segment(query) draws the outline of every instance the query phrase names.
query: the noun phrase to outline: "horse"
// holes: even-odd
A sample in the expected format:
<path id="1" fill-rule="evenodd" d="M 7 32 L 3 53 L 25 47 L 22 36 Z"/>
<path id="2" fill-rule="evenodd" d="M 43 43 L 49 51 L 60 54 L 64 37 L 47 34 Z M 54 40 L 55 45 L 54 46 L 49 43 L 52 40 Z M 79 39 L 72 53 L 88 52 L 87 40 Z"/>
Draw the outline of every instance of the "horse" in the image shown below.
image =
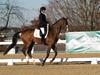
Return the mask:
<path id="1" fill-rule="evenodd" d="M 34 36 L 33 35 L 35 28 L 29 29 L 25 29 L 27 30 L 17 32 L 13 35 L 12 42 L 12 43 L 4 53 L 4 55 L 8 53 L 8 51 L 16 45 L 18 39 L 18 35 L 21 34 L 20 37 L 24 44 L 23 49 L 22 47 L 22 51 L 26 58 L 27 54 L 28 54 L 29 57 L 32 58 L 31 52 L 32 48 L 35 43 L 38 44 L 43 44 L 47 46 L 47 53 L 45 58 L 42 63 L 42 65 L 43 67 L 46 61 L 49 56 L 50 52 L 50 51 L 52 48 L 55 54 L 51 61 L 49 62 L 52 63 L 56 57 L 58 53 L 56 48 L 56 44 L 59 38 L 59 35 L 62 29 L 65 30 L 68 24 L 67 18 L 63 18 L 65 17 L 62 18 L 57 21 L 52 25 L 49 27 L 49 31 L 47 37 L 45 39 L 45 43 L 42 43 L 41 38 L 37 38 Z M 26 51 L 27 49 L 27 53 L 26 55 Z"/>

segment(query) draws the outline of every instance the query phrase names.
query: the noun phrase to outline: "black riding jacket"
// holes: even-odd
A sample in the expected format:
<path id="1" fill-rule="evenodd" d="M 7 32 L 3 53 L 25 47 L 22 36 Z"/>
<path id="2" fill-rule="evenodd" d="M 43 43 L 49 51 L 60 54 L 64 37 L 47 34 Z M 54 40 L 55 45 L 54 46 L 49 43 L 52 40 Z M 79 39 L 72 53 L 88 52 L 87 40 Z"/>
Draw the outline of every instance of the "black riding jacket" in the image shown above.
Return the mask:
<path id="1" fill-rule="evenodd" d="M 39 24 L 39 28 L 42 27 L 47 27 L 47 23 L 48 23 L 46 19 L 46 15 L 42 13 L 40 13 L 39 18 L 40 23 Z"/>

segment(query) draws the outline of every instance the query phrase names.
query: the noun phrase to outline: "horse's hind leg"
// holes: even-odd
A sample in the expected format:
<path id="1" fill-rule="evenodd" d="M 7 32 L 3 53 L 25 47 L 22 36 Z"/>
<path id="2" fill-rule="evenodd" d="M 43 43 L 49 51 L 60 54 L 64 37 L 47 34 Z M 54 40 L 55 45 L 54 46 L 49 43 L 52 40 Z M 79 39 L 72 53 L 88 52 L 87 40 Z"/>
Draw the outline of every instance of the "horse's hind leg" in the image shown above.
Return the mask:
<path id="1" fill-rule="evenodd" d="M 33 42 L 29 45 L 27 53 L 28 54 L 31 59 L 32 57 L 31 53 L 34 43 L 34 42 Z"/>
<path id="2" fill-rule="evenodd" d="M 4 53 L 4 55 L 8 53 L 9 50 L 15 46 L 18 40 L 18 36 L 20 35 L 17 35 L 21 32 L 18 32 L 14 34 L 12 39 L 12 43 L 7 49 Z"/>
<path id="3" fill-rule="evenodd" d="M 27 53 L 32 60 L 33 62 L 34 65 L 35 63 L 34 57 L 33 59 L 31 53 L 34 43 L 33 41 L 29 46 L 28 49 Z"/>
<path id="4" fill-rule="evenodd" d="M 27 47 L 25 44 L 22 49 L 22 51 L 25 57 L 26 57 L 26 53 Z"/>
<path id="5" fill-rule="evenodd" d="M 55 55 L 50 62 L 51 64 L 53 62 L 57 55 L 57 49 L 55 45 L 53 45 L 52 48 L 55 53 Z"/>
<path id="6" fill-rule="evenodd" d="M 22 49 L 22 51 L 26 59 L 27 64 L 29 64 L 29 58 L 26 53 L 26 51 L 28 47 L 29 46 L 25 45 L 24 46 Z"/>

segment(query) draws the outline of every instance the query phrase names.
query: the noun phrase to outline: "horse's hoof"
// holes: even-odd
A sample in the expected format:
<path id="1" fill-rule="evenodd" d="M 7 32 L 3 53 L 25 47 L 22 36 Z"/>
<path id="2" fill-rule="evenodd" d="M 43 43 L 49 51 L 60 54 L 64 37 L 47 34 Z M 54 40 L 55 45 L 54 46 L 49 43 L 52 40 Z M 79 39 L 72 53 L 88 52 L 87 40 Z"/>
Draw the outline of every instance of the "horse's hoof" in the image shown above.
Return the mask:
<path id="1" fill-rule="evenodd" d="M 44 66 L 44 64 L 41 65 Z"/>
<path id="2" fill-rule="evenodd" d="M 44 63 L 42 63 L 42 66 L 44 66 Z"/>
<path id="3" fill-rule="evenodd" d="M 36 60 L 32 58 L 32 61 L 34 65 L 36 64 L 35 61 Z"/>
<path id="4" fill-rule="evenodd" d="M 27 64 L 29 64 L 29 61 L 27 61 Z"/>
<path id="5" fill-rule="evenodd" d="M 52 64 L 53 61 L 48 62 L 51 64 Z"/>
<path id="6" fill-rule="evenodd" d="M 6 53 L 3 53 L 3 55 L 6 55 Z"/>

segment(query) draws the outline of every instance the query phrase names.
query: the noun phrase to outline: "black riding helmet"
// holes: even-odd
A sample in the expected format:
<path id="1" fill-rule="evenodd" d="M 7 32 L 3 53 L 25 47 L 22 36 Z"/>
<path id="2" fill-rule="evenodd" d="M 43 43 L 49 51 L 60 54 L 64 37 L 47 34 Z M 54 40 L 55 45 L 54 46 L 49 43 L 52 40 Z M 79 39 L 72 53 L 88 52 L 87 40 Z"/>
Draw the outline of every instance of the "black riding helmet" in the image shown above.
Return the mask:
<path id="1" fill-rule="evenodd" d="M 40 10 L 40 14 L 41 12 L 42 11 L 47 9 L 45 7 L 41 7 Z"/>

